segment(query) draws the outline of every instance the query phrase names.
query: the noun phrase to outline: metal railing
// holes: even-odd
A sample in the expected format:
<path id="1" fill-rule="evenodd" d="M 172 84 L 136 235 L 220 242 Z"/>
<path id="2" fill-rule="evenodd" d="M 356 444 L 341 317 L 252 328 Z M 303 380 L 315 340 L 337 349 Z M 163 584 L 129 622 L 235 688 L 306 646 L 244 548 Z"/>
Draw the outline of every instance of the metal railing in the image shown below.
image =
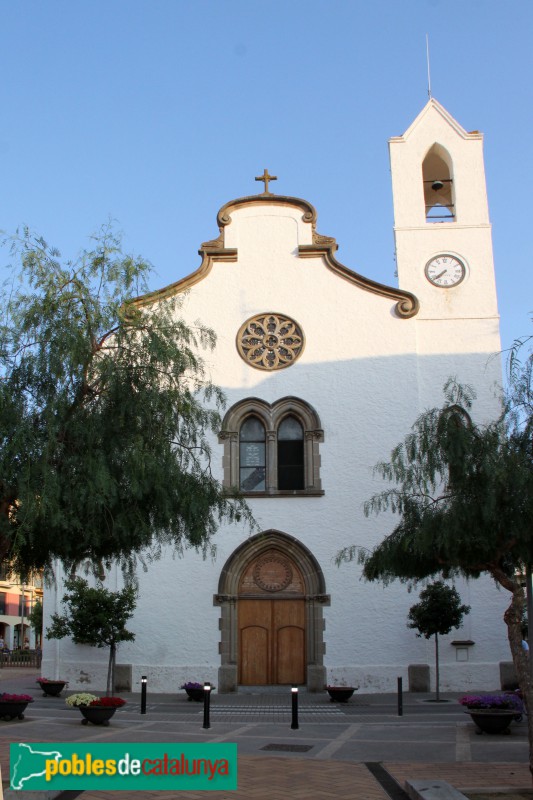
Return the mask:
<path id="1" fill-rule="evenodd" d="M 42 653 L 30 650 L 17 650 L 9 651 L 5 650 L 0 653 L 0 668 L 40 668 L 42 657 Z"/>

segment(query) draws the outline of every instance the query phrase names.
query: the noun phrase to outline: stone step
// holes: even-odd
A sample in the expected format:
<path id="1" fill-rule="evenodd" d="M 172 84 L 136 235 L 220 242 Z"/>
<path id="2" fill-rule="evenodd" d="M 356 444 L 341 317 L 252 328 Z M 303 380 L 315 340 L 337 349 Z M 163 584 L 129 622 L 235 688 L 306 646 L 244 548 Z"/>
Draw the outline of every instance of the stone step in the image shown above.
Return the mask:
<path id="1" fill-rule="evenodd" d="M 429 780 L 407 780 L 405 783 L 405 789 L 407 793 L 412 800 L 467 800 L 466 796 L 451 785 L 445 781 L 428 779 Z"/>

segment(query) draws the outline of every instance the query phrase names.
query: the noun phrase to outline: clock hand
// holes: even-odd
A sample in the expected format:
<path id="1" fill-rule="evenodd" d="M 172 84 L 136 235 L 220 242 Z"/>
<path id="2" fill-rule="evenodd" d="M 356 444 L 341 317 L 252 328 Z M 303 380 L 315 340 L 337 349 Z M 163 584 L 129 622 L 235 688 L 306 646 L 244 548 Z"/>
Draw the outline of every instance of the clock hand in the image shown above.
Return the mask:
<path id="1" fill-rule="evenodd" d="M 447 270 L 448 269 L 444 269 L 442 272 L 437 275 L 434 276 L 434 280 L 438 280 L 439 279 L 444 275 L 446 274 Z"/>

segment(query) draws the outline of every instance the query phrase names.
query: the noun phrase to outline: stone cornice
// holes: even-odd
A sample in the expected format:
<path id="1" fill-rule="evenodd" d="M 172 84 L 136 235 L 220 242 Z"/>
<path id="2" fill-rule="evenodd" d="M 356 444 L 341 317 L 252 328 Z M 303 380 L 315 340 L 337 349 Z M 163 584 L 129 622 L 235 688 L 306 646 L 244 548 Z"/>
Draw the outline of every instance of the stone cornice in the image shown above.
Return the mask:
<path id="1" fill-rule="evenodd" d="M 438 231 L 447 230 L 454 230 L 491 229 L 492 227 L 491 223 L 479 223 L 471 224 L 452 222 L 440 222 L 438 225 Z M 436 227 L 435 223 L 427 223 L 427 222 L 421 225 L 412 225 L 394 226 L 394 231 L 424 231 L 434 235 Z"/>
<path id="2" fill-rule="evenodd" d="M 301 208 L 303 212 L 303 221 L 312 224 L 314 229 L 317 218 L 317 214 L 313 205 L 304 199 L 289 196 L 285 196 L 268 193 L 266 194 L 247 196 L 230 201 L 223 206 L 219 211 L 217 217 L 217 221 L 220 229 L 227 225 L 231 224 L 231 214 L 236 210 L 247 205 L 282 205 Z"/>
<path id="3" fill-rule="evenodd" d="M 322 257 L 327 267 L 336 274 L 362 289 L 396 301 L 396 312 L 399 317 L 406 319 L 416 315 L 419 309 L 418 299 L 411 293 L 373 281 L 354 272 L 336 260 L 334 253 L 339 248 L 334 237 L 323 236 L 316 231 L 317 214 L 315 208 L 307 201 L 300 198 L 265 193 L 235 199 L 225 204 L 218 213 L 219 236 L 215 239 L 204 242 L 198 252 L 202 257 L 202 263 L 193 273 L 165 287 L 134 299 L 132 302 L 139 307 L 146 306 L 185 291 L 206 277 L 215 262 L 236 262 L 238 257 L 237 249 L 225 247 L 225 227 L 231 224 L 233 212 L 245 206 L 287 206 L 299 208 L 303 212 L 302 221 L 312 225 L 312 245 L 299 245 L 298 255 L 303 258 Z"/>
<path id="4" fill-rule="evenodd" d="M 204 243 L 199 251 L 203 257 L 200 266 L 194 272 L 167 286 L 138 297 L 131 301 L 133 304 L 140 307 L 152 304 L 186 291 L 191 287 L 205 278 L 210 272 L 215 261 L 232 262 L 237 261 L 237 250 L 232 248 L 225 248 L 221 245 L 222 235 L 219 239 Z"/>
<path id="5" fill-rule="evenodd" d="M 392 137 L 389 139 L 389 143 L 403 142 L 408 138 L 427 115 L 437 112 L 448 125 L 462 138 L 466 140 L 483 140 L 483 134 L 479 131 L 475 131 L 467 132 L 436 99 L 431 97 L 422 110 L 403 135 Z"/>
<path id="6" fill-rule="evenodd" d="M 300 245 L 298 249 L 300 257 L 307 258 L 322 256 L 328 268 L 340 276 L 362 289 L 387 298 L 397 301 L 395 308 L 398 316 L 405 319 L 409 318 L 417 314 L 419 310 L 419 301 L 412 293 L 382 284 L 365 277 L 351 270 L 339 262 L 334 255 L 334 248 L 329 244 L 316 243 L 312 245 Z"/>

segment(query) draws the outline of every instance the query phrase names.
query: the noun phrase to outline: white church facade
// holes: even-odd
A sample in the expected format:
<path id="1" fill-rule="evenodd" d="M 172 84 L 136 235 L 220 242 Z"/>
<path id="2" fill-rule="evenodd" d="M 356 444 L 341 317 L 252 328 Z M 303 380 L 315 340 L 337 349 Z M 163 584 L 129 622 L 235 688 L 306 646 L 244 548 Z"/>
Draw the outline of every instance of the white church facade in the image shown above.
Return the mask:
<path id="1" fill-rule="evenodd" d="M 227 406 L 220 434 L 212 440 L 212 470 L 227 487 L 240 486 L 259 526 L 252 532 L 240 525 L 223 525 L 215 536 L 217 558 L 207 560 L 191 549 L 178 558 L 169 553 L 140 573 L 137 611 L 129 626 L 137 638 L 118 649 L 121 683 L 138 692 L 142 674 L 147 676 L 151 692 L 175 692 L 184 681 L 210 681 L 220 691 L 236 691 L 240 686 L 301 685 L 314 692 L 333 682 L 359 686 L 361 692 L 392 691 L 399 675 L 407 686 L 409 665 L 434 665 L 433 645 L 407 628 L 407 613 L 418 597 L 399 583 L 387 587 L 362 581 L 358 564 L 335 565 L 335 554 L 351 544 L 372 548 L 392 529 L 393 517 L 364 517 L 362 503 L 385 486 L 373 473 L 374 464 L 387 458 L 423 410 L 442 403 L 442 387 L 450 375 L 476 388 L 473 416 L 486 422 L 498 415 L 501 377 L 499 325 L 481 133 L 465 131 L 435 99 L 431 99 L 404 135 L 390 140 L 398 287 L 381 285 L 338 262 L 335 239 L 319 234 L 316 209 L 306 200 L 275 194 L 268 171 L 264 171 L 264 192 L 229 202 L 218 212 L 219 237 L 201 245 L 202 262 L 196 272 L 146 299 L 182 293 L 181 314 L 189 324 L 199 319 L 217 332 L 217 346 L 206 358 L 210 378 L 225 391 Z M 500 687 L 500 663 L 511 660 L 502 617 L 508 598 L 488 579 L 455 583 L 463 601 L 472 607 L 461 628 L 441 640 L 441 689 L 458 691 Z M 69 679 L 71 688 L 105 687 L 106 651 L 56 640 L 45 642 L 43 673 Z M 45 614 L 59 610 L 61 586 L 46 595 Z M 121 585 L 118 572 L 105 578 L 109 589 Z"/>

